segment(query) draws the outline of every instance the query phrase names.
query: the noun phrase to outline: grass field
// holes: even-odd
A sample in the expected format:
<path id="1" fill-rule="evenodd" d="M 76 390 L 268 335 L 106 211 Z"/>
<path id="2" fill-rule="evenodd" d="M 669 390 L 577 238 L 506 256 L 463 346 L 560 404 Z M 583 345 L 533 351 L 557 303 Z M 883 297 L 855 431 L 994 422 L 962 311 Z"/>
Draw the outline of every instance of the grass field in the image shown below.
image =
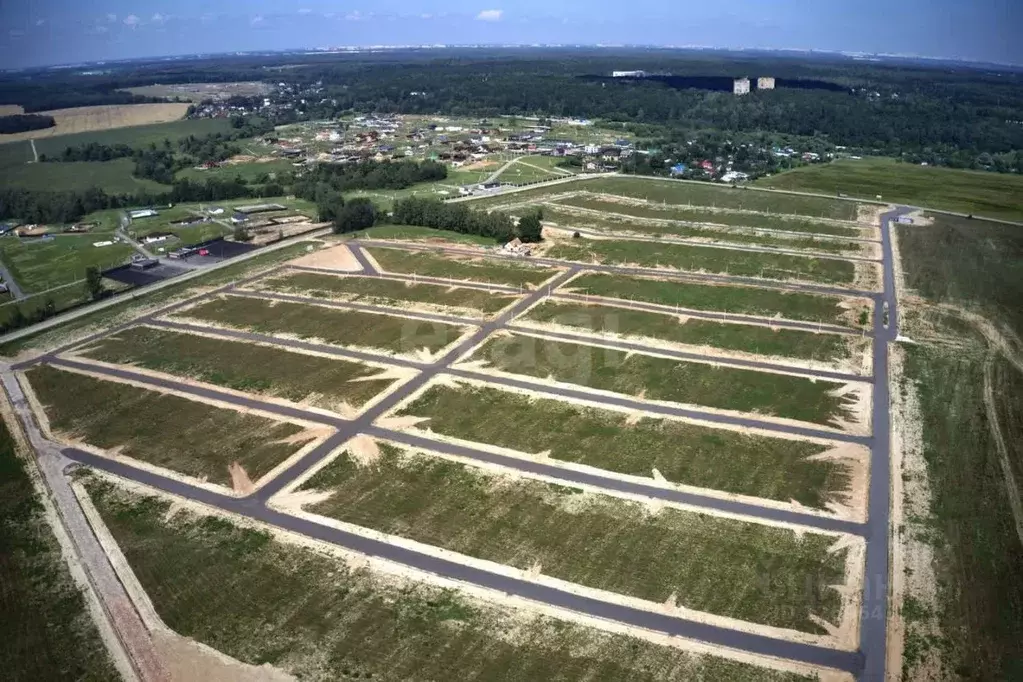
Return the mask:
<path id="1" fill-rule="evenodd" d="M 176 140 L 191 135 L 199 137 L 215 133 L 225 133 L 230 131 L 230 121 L 226 119 L 186 119 L 163 123 L 116 128 L 105 130 L 95 130 L 51 137 L 36 140 L 35 145 L 39 154 L 58 158 L 66 147 L 83 145 L 92 142 L 105 145 L 126 144 L 136 148 L 145 147 L 151 144 L 162 145 L 164 139 Z M 16 144 L 28 146 L 28 142 L 20 142 Z"/>
<path id="2" fill-rule="evenodd" d="M 483 290 L 364 277 L 343 277 L 327 274 L 297 272 L 261 281 L 257 286 L 274 291 L 300 292 L 314 296 L 388 305 L 416 302 L 463 311 L 493 313 L 506 307 L 515 300 L 516 296 L 502 295 Z"/>
<path id="3" fill-rule="evenodd" d="M 246 663 L 275 665 L 303 680 L 318 682 L 355 679 L 400 680 L 415 682 L 462 679 L 500 682 L 573 682 L 584 679 L 594 682 L 653 682 L 669 678 L 683 682 L 810 682 L 804 678 L 711 657 L 697 657 L 669 648 L 560 621 L 469 601 L 459 593 L 414 582 L 397 583 L 319 552 L 275 541 L 265 532 L 238 527 L 228 521 L 179 511 L 167 521 L 168 501 L 131 496 L 97 480 L 88 485 L 93 500 L 162 619 L 175 631 L 214 647 Z"/>
<path id="4" fill-rule="evenodd" d="M 558 274 L 556 270 L 491 260 L 447 257 L 439 254 L 388 249 L 373 248 L 367 250 L 385 272 L 412 274 L 458 280 L 464 280 L 520 286 L 536 285 Z"/>
<path id="5" fill-rule="evenodd" d="M 264 253 L 203 274 L 191 280 L 174 283 L 151 293 L 137 294 L 131 298 L 127 298 L 115 305 L 94 311 L 50 329 L 31 334 L 18 340 L 0 345 L 0 355 L 11 356 L 26 349 L 46 347 L 65 342 L 68 336 L 78 334 L 86 330 L 97 331 L 107 329 L 114 324 L 132 319 L 152 306 L 163 304 L 187 295 L 193 288 L 217 286 L 240 278 L 247 274 L 305 254 L 315 242 L 300 241 L 277 250 Z M 20 305 L 26 306 L 46 297 L 38 297 Z M 0 306 L 0 312 L 5 310 L 11 306 Z M 82 299 L 68 300 L 69 305 Z"/>
<path id="6" fill-rule="evenodd" d="M 0 542 L 3 558 L 0 562 L 0 607 L 5 615 L 0 621 L 0 656 L 4 662 L 5 678 L 14 682 L 66 679 L 87 680 L 114 680 L 119 678 L 87 608 L 83 595 L 70 574 L 59 545 L 49 525 L 25 465 L 5 424 L 0 421 Z"/>
<path id="7" fill-rule="evenodd" d="M 287 334 L 337 345 L 364 347 L 402 353 L 411 353 L 423 348 L 436 351 L 451 343 L 463 333 L 464 329 L 445 324 L 413 320 L 402 317 L 343 310 L 318 306 L 234 296 L 228 296 L 203 303 L 182 313 L 182 316 L 266 334 Z"/>
<path id="8" fill-rule="evenodd" d="M 488 361 L 492 367 L 501 371 L 541 378 L 552 377 L 556 380 L 653 400 L 689 403 L 715 408 L 756 413 L 828 425 L 833 418 L 846 416 L 845 399 L 828 394 L 838 385 L 805 378 L 672 360 L 579 344 L 558 342 L 520 334 L 511 334 L 490 340 L 474 354 L 473 359 Z"/>
<path id="9" fill-rule="evenodd" d="M 133 177 L 134 163 L 131 159 L 117 159 L 112 161 L 101 162 L 45 163 L 24 164 L 19 166 L 0 166 L 0 183 L 6 186 L 45 191 L 80 191 L 96 187 L 112 194 L 136 194 L 142 192 L 157 194 L 169 191 L 170 187 L 147 179 Z"/>
<path id="10" fill-rule="evenodd" d="M 556 244 L 544 254 L 551 258 L 582 262 L 645 267 L 664 267 L 695 272 L 725 273 L 733 275 L 786 280 L 800 280 L 839 284 L 851 284 L 855 277 L 855 266 L 850 261 L 771 253 L 743 251 L 702 246 L 692 246 L 677 244 L 660 244 L 653 248 L 646 242 L 611 240 L 575 240 Z"/>
<path id="11" fill-rule="evenodd" d="M 627 277 L 597 273 L 586 273 L 572 280 L 567 287 L 577 292 L 602 297 L 633 300 L 704 311 L 718 311 L 732 313 L 828 323 L 844 323 L 847 312 L 838 298 L 795 292 L 788 292 L 737 286 L 696 284 L 637 277 Z M 865 326 L 869 320 L 869 316 L 862 319 Z"/>
<path id="12" fill-rule="evenodd" d="M 0 143 L 22 141 L 32 139 L 47 139 L 53 137 L 131 127 L 173 122 L 183 118 L 188 108 L 188 104 L 170 103 L 148 103 L 127 105 L 102 105 L 43 111 L 38 114 L 53 117 L 56 123 L 54 127 L 0 136 Z"/>
<path id="13" fill-rule="evenodd" d="M 423 426 L 447 436 L 505 447 L 528 453 L 548 452 L 551 458 L 635 476 L 650 477 L 653 468 L 671 482 L 787 502 L 793 499 L 809 507 L 822 508 L 847 486 L 848 476 L 846 468 L 833 462 L 807 461 L 808 457 L 827 450 L 827 446 L 739 433 L 651 417 L 632 424 L 626 415 L 614 411 L 583 407 L 559 400 L 534 398 L 490 387 L 454 388 L 434 385 L 400 413 L 430 418 Z"/>
<path id="14" fill-rule="evenodd" d="M 859 243 L 829 239 L 816 239 L 812 236 L 777 235 L 760 233 L 746 229 L 723 229 L 684 223 L 653 223 L 642 219 L 618 218 L 595 214 L 579 214 L 546 205 L 543 209 L 544 220 L 549 221 L 564 229 L 595 228 L 599 231 L 619 233 L 626 232 L 661 238 L 666 237 L 695 238 L 735 244 L 765 246 L 783 249 L 801 249 L 832 253 L 858 253 L 861 247 Z"/>
<path id="15" fill-rule="evenodd" d="M 296 170 L 291 161 L 283 160 L 273 160 L 275 161 L 231 164 L 226 164 L 216 168 L 206 169 L 187 168 L 179 171 L 175 174 L 175 179 L 185 179 L 202 182 L 209 179 L 230 180 L 238 178 L 249 183 L 265 173 L 274 178 L 284 173 L 290 173 Z"/>
<path id="16" fill-rule="evenodd" d="M 746 227 L 856 237 L 864 235 L 863 231 L 857 228 L 804 219 L 758 213 L 736 212 L 653 203 L 639 204 L 616 201 L 611 196 L 590 194 L 568 197 L 558 200 L 556 204 L 639 218 L 725 225 L 735 227 Z"/>
<path id="17" fill-rule="evenodd" d="M 358 233 L 368 239 L 422 240 L 440 240 L 468 244 L 487 246 L 494 246 L 497 242 L 493 239 L 475 235 L 466 234 L 445 230 L 437 230 L 425 227 L 398 225 L 378 225 Z"/>
<path id="18" fill-rule="evenodd" d="M 311 512 L 525 570 L 539 562 L 544 575 L 661 603 L 675 593 L 686 608 L 804 631 L 820 632 L 808 617 L 812 612 L 837 621 L 838 595 L 826 585 L 841 582 L 844 554 L 828 555 L 826 550 L 834 539 L 806 534 L 801 541 L 790 531 L 667 509 L 652 517 L 642 505 L 527 479 L 497 480 L 480 469 L 433 457 L 409 454 L 384 444 L 380 459 L 362 467 L 344 453 L 307 482 L 305 488 L 332 492 L 330 499 L 310 507 Z"/>
<path id="19" fill-rule="evenodd" d="M 840 192 L 848 195 L 873 199 L 877 195 L 882 195 L 884 201 L 902 203 L 1008 220 L 1023 221 L 1023 203 L 1018 199 L 1023 193 L 1023 177 L 1018 175 L 935 167 L 926 167 L 885 158 L 865 158 L 857 160 L 846 159 L 803 167 L 757 181 L 757 185 L 780 189 L 834 194 Z"/>
<path id="20" fill-rule="evenodd" d="M 572 173 L 556 168 L 555 163 L 559 160 L 554 157 L 536 156 L 527 156 L 518 159 L 497 177 L 501 183 L 521 184 L 564 177 L 568 177 Z"/>
<path id="21" fill-rule="evenodd" d="M 87 267 L 104 269 L 126 263 L 133 250 L 129 245 L 122 243 L 101 247 L 92 246 L 95 241 L 107 241 L 109 236 L 69 235 L 56 236 L 51 239 L 20 239 L 12 235 L 0 238 L 0 259 L 10 270 L 18 284 L 27 292 L 37 292 L 84 279 Z"/>
<path id="22" fill-rule="evenodd" d="M 122 455 L 215 483 L 230 485 L 231 479 L 228 467 L 238 461 L 254 482 L 310 440 L 288 441 L 304 430 L 301 426 L 279 422 L 133 386 L 40 365 L 28 370 L 26 374 L 48 418 L 53 431 L 103 449 L 119 448 Z"/>
<path id="23" fill-rule="evenodd" d="M 631 337 L 643 337 L 661 339 L 687 345 L 706 346 L 763 355 L 825 360 L 838 360 L 848 356 L 848 345 L 843 337 L 832 334 L 822 334 L 793 330 L 773 330 L 768 327 L 750 326 L 695 319 L 687 319 L 682 323 L 677 316 L 607 306 L 549 300 L 531 309 L 526 317 L 531 320 L 556 324 L 563 326 Z"/>
<path id="24" fill-rule="evenodd" d="M 282 349 L 240 342 L 230 341 L 148 327 L 133 327 L 101 340 L 89 348 L 85 354 L 89 357 L 108 362 L 135 365 L 251 393 L 282 398 L 295 402 L 305 401 L 329 409 L 335 408 L 342 401 L 358 408 L 394 381 L 365 379 L 380 373 L 379 369 L 348 361 L 291 352 Z"/>

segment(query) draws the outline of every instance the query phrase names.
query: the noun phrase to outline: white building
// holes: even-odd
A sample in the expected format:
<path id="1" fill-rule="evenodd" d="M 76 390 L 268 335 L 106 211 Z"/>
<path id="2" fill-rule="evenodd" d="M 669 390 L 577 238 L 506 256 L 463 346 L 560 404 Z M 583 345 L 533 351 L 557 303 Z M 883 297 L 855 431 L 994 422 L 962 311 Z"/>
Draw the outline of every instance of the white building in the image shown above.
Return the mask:
<path id="1" fill-rule="evenodd" d="M 646 74 L 645 71 L 639 70 L 635 70 L 633 71 L 612 71 L 612 77 L 616 78 L 623 77 L 645 77 Z"/>
<path id="2" fill-rule="evenodd" d="M 157 211 L 153 209 L 141 209 L 139 210 L 133 210 L 128 213 L 129 217 L 134 220 L 135 219 L 150 217 L 154 217 L 158 215 Z"/>
<path id="3" fill-rule="evenodd" d="M 736 95 L 742 95 L 749 94 L 750 90 L 750 80 L 745 77 L 740 79 L 735 79 L 733 82 L 733 93 Z"/>
<path id="4" fill-rule="evenodd" d="M 759 77 L 757 81 L 757 90 L 771 90 L 775 89 L 775 77 Z"/>

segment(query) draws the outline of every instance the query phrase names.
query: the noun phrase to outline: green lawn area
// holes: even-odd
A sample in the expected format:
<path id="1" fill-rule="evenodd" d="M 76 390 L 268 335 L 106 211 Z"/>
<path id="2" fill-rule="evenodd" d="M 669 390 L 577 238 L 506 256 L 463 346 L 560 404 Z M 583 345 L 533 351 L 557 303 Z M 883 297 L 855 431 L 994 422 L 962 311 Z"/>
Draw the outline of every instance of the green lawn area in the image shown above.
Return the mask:
<path id="1" fill-rule="evenodd" d="M 357 236 L 369 239 L 420 240 L 441 240 L 460 243 L 484 246 L 494 246 L 497 242 L 493 239 L 476 235 L 466 234 L 445 230 L 438 230 L 426 227 L 398 225 L 379 225 L 359 232 Z"/>
<path id="2" fill-rule="evenodd" d="M 865 311 L 868 316 L 859 320 L 864 325 L 869 324 L 869 309 L 847 311 L 839 298 L 798 292 L 790 292 L 739 286 L 699 284 L 638 277 L 628 277 L 598 273 L 585 273 L 571 281 L 565 288 L 580 293 L 602 297 L 633 300 L 704 311 L 717 311 L 731 313 L 838 324 L 849 324 L 851 318 Z"/>
<path id="3" fill-rule="evenodd" d="M 48 239 L 23 239 L 10 235 L 0 238 L 0 259 L 10 270 L 18 284 L 27 292 L 37 292 L 84 279 L 87 267 L 97 267 L 102 270 L 127 262 L 133 250 L 128 244 L 120 243 L 99 247 L 92 246 L 95 241 L 108 241 L 111 235 L 61 235 Z"/>
<path id="4" fill-rule="evenodd" d="M 626 336 L 661 339 L 687 345 L 706 346 L 761 355 L 810 359 L 818 361 L 839 360 L 849 356 L 849 348 L 845 337 L 834 334 L 817 334 L 810 332 L 726 323 L 697 319 L 687 319 L 682 323 L 676 315 L 655 313 L 603 305 L 548 300 L 530 310 L 525 319 L 579 329 Z"/>
<path id="5" fill-rule="evenodd" d="M 558 271 L 552 269 L 499 261 L 488 261 L 482 255 L 478 258 L 446 256 L 434 253 L 385 248 L 366 249 L 385 272 L 411 274 L 457 280 L 464 280 L 520 286 L 537 285 L 556 275 Z"/>
<path id="6" fill-rule="evenodd" d="M 0 652 L 8 680 L 23 682 L 64 679 L 87 680 L 113 680 L 120 679 L 88 610 L 82 592 L 71 576 L 59 545 L 50 527 L 23 460 L 16 451 L 17 446 L 4 423 L 0 422 L 0 546 L 3 556 L 0 566 L 0 602 L 4 615 L 0 622 Z"/>
<path id="7" fill-rule="evenodd" d="M 861 229 L 806 219 L 762 213 L 752 213 L 665 204 L 647 203 L 640 204 L 617 201 L 612 196 L 595 194 L 583 194 L 557 200 L 555 205 L 567 206 L 597 211 L 606 214 L 617 214 L 639 218 L 690 223 L 701 223 L 823 234 L 827 235 L 859 237 L 865 234 Z M 664 226 L 665 231 L 678 230 L 679 226 Z M 648 225 L 648 229 L 654 229 L 653 225 Z"/>
<path id="8" fill-rule="evenodd" d="M 885 158 L 863 158 L 858 160 L 848 159 L 802 167 L 768 178 L 759 179 L 756 185 L 779 189 L 838 194 L 872 199 L 880 194 L 885 202 L 896 202 L 1008 220 L 1023 221 L 1023 176 L 937 167 L 926 167 Z"/>
<path id="9" fill-rule="evenodd" d="M 744 251 L 704 246 L 691 246 L 680 244 L 651 244 L 647 242 L 620 240 L 577 240 L 555 244 L 546 253 L 546 257 L 580 262 L 645 267 L 664 267 L 693 272 L 704 272 L 770 279 L 807 281 L 834 284 L 852 284 L 855 277 L 855 265 L 850 261 L 783 254 Z"/>
<path id="10" fill-rule="evenodd" d="M 387 305 L 402 305 L 411 302 L 424 303 L 463 313 L 468 312 L 494 313 L 510 305 L 518 297 L 510 295 L 502 295 L 483 290 L 451 287 L 440 285 L 408 282 L 367 277 L 346 277 L 327 274 L 296 272 L 258 282 L 258 287 L 275 291 L 296 292 L 319 297 Z"/>
<path id="11" fill-rule="evenodd" d="M 680 682 L 806 682 L 810 679 L 669 647 L 541 616 L 486 604 L 455 592 L 412 581 L 400 584 L 337 558 L 293 544 L 275 541 L 269 533 L 238 526 L 220 517 L 202 517 L 181 509 L 168 518 L 169 500 L 132 495 L 94 479 L 87 484 L 94 503 L 163 621 L 174 630 L 247 663 L 275 665 L 302 680 L 325 682 L 356 679 L 419 682 L 466 679 L 488 682 L 621 682 L 660 682 L 668 678 Z"/>
<path id="12" fill-rule="evenodd" d="M 296 170 L 291 161 L 283 160 L 272 160 L 274 161 L 232 164 L 228 164 L 215 168 L 202 170 L 194 168 L 188 168 L 180 170 L 175 175 L 176 179 L 185 179 L 202 182 L 210 179 L 227 180 L 238 178 L 249 183 L 266 172 L 272 179 L 286 173 L 291 173 Z"/>
<path id="13" fill-rule="evenodd" d="M 92 143 L 107 145 L 125 144 L 138 148 L 145 147 L 152 143 L 160 147 L 165 139 L 175 140 L 193 135 L 197 137 L 202 137 L 215 133 L 226 133 L 230 131 L 230 121 L 226 119 L 185 119 L 171 122 L 78 133 L 37 139 L 35 143 L 38 154 L 57 159 L 65 148 Z"/>
<path id="14" fill-rule="evenodd" d="M 401 317 L 344 310 L 311 305 L 226 295 L 180 312 L 179 316 L 267 334 L 287 334 L 344 346 L 356 346 L 400 353 L 412 353 L 423 348 L 433 352 L 447 346 L 461 335 L 466 329 L 445 324 L 410 319 Z"/>
<path id="15" fill-rule="evenodd" d="M 529 454 L 548 452 L 552 459 L 586 465 L 613 472 L 649 478 L 654 468 L 670 482 L 787 502 L 793 499 L 809 507 L 822 508 L 841 493 L 848 484 L 848 471 L 839 463 L 805 459 L 827 450 L 829 446 L 739 433 L 664 419 L 646 418 L 631 424 L 629 416 L 615 411 L 578 406 L 566 401 L 530 397 L 493 387 L 463 387 L 433 386 L 402 410 L 401 414 L 430 418 L 420 426 L 446 436 L 514 449 Z"/>
<path id="16" fill-rule="evenodd" d="M 345 200 L 356 197 L 368 197 L 382 210 L 389 211 L 393 205 L 393 201 L 411 196 L 442 199 L 444 198 L 458 196 L 458 183 L 449 177 L 440 181 L 417 184 L 405 189 L 397 190 L 360 190 L 344 193 Z"/>
<path id="17" fill-rule="evenodd" d="M 653 400 L 694 404 L 721 409 L 755 413 L 828 425 L 837 417 L 849 418 L 845 398 L 829 395 L 839 384 L 793 376 L 679 361 L 580 344 L 559 342 L 521 334 L 511 334 L 491 339 L 470 358 L 488 362 L 491 367 L 500 371 L 542 378 L 552 377 L 556 380 Z"/>
<path id="18" fill-rule="evenodd" d="M 527 156 L 519 159 L 498 176 L 498 180 L 503 183 L 521 184 L 570 176 L 570 172 L 558 172 L 562 169 L 553 170 L 556 158 L 541 156 Z"/>
<path id="19" fill-rule="evenodd" d="M 675 594 L 685 608 L 815 633 L 822 630 L 808 618 L 812 612 L 836 622 L 841 599 L 828 585 L 842 583 L 844 552 L 828 555 L 833 538 L 808 533 L 799 539 L 793 531 L 666 508 L 651 516 L 644 505 L 524 478 L 496 478 L 484 469 L 383 445 L 380 458 L 369 465 L 361 465 L 344 453 L 305 483 L 305 489 L 331 491 L 331 498 L 308 508 L 312 512 L 478 558 L 529 570 L 538 562 L 544 575 L 660 603 Z"/>
<path id="20" fill-rule="evenodd" d="M 120 448 L 121 455 L 223 485 L 231 485 L 229 466 L 238 461 L 254 482 L 311 440 L 287 441 L 303 431 L 303 427 L 213 406 L 209 404 L 39 364 L 25 373 L 45 411 L 53 431 L 81 440 L 96 447 L 106 449 Z"/>
<path id="21" fill-rule="evenodd" d="M 343 401 L 357 408 L 392 384 L 393 380 L 365 380 L 382 370 L 359 363 L 287 351 L 283 349 L 248 343 L 225 340 L 149 327 L 140 326 L 121 331 L 90 346 L 85 355 L 106 362 L 137 365 L 149 369 L 210 383 L 245 392 L 281 398 L 295 402 L 307 402 L 328 409 L 336 409 Z"/>
<path id="22" fill-rule="evenodd" d="M 0 166 L 0 185 L 42 191 L 82 191 L 93 187 L 97 187 L 111 194 L 136 194 L 142 192 L 157 194 L 168 191 L 171 187 L 146 179 L 141 179 L 133 177 L 134 163 L 131 159 L 118 159 L 105 162 L 41 163 L 24 164 L 17 166 Z"/>

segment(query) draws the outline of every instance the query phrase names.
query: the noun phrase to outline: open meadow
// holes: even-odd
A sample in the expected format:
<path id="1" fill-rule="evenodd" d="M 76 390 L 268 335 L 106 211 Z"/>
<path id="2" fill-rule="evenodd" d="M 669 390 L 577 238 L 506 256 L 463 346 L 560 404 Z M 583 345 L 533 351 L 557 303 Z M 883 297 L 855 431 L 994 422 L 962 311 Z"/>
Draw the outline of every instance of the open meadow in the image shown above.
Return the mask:
<path id="1" fill-rule="evenodd" d="M 152 104 L 106 105 L 71 108 L 39 112 L 40 115 L 52 116 L 57 124 L 53 127 L 20 133 L 0 135 L 0 144 L 31 139 L 41 139 L 88 132 L 172 122 L 183 118 L 189 105 L 178 103 L 156 103 Z"/>

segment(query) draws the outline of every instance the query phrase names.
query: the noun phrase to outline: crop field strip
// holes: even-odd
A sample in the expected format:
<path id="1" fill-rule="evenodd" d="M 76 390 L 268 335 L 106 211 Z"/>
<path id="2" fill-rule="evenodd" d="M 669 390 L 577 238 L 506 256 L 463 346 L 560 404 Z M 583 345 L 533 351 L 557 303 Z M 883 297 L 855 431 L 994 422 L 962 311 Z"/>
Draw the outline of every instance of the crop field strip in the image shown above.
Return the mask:
<path id="1" fill-rule="evenodd" d="M 773 231 L 836 237 L 862 238 L 875 228 L 858 227 L 854 224 L 843 225 L 832 221 L 824 221 L 801 218 L 792 218 L 756 212 L 717 210 L 673 204 L 665 204 L 640 201 L 609 195 L 583 193 L 551 200 L 552 205 L 576 208 L 610 216 L 615 218 L 622 217 L 675 221 L 687 224 L 719 225 L 723 227 L 760 229 Z"/>
<path id="2" fill-rule="evenodd" d="M 301 435 L 307 428 L 296 424 L 277 421 L 114 381 L 110 381 L 48 365 L 39 365 L 25 372 L 28 380 L 43 407 L 53 432 L 107 450 L 118 449 L 121 455 L 220 485 L 231 485 L 229 466 L 235 462 L 241 465 L 252 480 L 257 480 L 313 439 Z"/>
<path id="3" fill-rule="evenodd" d="M 399 410 L 398 415 L 429 419 L 418 426 L 444 436 L 506 448 L 525 453 L 545 453 L 552 459 L 639 477 L 650 477 L 653 468 L 672 483 L 785 502 L 792 500 L 809 507 L 822 510 L 848 486 L 848 467 L 836 461 L 809 459 L 834 447 L 826 444 L 769 437 L 579 405 L 567 401 L 523 395 L 494 386 L 466 385 L 457 388 L 436 383 Z"/>
<path id="4" fill-rule="evenodd" d="M 656 313 L 598 304 L 548 300 L 533 308 L 515 322 L 520 326 L 528 322 L 544 323 L 605 334 L 611 334 L 637 339 L 650 338 L 688 345 L 705 346 L 760 355 L 808 359 L 820 361 L 837 361 L 849 357 L 849 340 L 839 335 L 786 329 L 774 330 L 768 327 L 717 322 L 709 320 L 691 319 L 668 312 Z"/>
<path id="5" fill-rule="evenodd" d="M 479 558 L 527 570 L 540 563 L 544 575 L 661 604 L 675 594 L 681 605 L 699 611 L 813 633 L 824 632 L 808 616 L 813 613 L 830 622 L 838 622 L 841 597 L 828 586 L 843 583 L 845 552 L 828 553 L 837 538 L 806 533 L 800 540 L 792 530 L 711 517 L 665 508 L 652 517 L 644 505 L 532 480 L 495 477 L 479 468 L 382 444 L 378 459 L 365 465 L 344 452 L 308 480 L 302 488 L 332 493 L 328 499 L 307 508 L 313 513 Z M 774 578 L 767 586 L 754 573 L 764 570 Z"/>
<path id="6" fill-rule="evenodd" d="M 393 678 L 418 682 L 459 678 L 516 682 L 587 680 L 613 682 L 626 679 L 648 682 L 669 678 L 687 682 L 809 682 L 809 678 L 709 656 L 696 656 L 677 649 L 474 600 L 455 591 L 413 581 L 398 581 L 313 550 L 277 541 L 264 531 L 245 528 L 223 518 L 201 516 L 183 509 L 170 516 L 171 502 L 159 497 L 130 494 L 105 481 L 91 480 L 86 484 L 91 498 L 162 619 L 176 631 L 250 664 L 269 663 L 305 680 Z"/>
<path id="7" fill-rule="evenodd" d="M 556 292 L 562 294 L 569 291 L 597 297 L 650 303 L 698 310 L 767 317 L 779 316 L 784 319 L 832 324 L 846 324 L 849 312 L 839 298 L 818 294 L 723 284 L 705 284 L 650 277 L 627 276 L 598 272 L 584 272 Z"/>
<path id="8" fill-rule="evenodd" d="M 850 418 L 848 399 L 834 394 L 841 384 L 794 376 L 682 361 L 585 344 L 557 341 L 519 332 L 506 332 L 488 340 L 467 358 L 468 367 L 482 366 L 496 371 L 573 384 L 650 400 L 698 405 L 711 408 L 798 420 L 823 425 L 833 425 L 836 419 Z"/>
<path id="9" fill-rule="evenodd" d="M 783 249 L 855 254 L 867 240 L 856 240 L 845 237 L 821 236 L 795 232 L 788 233 L 741 226 L 730 227 L 630 217 L 579 209 L 566 210 L 559 205 L 544 205 L 543 210 L 544 222 L 554 223 L 558 228 L 570 231 L 584 228 L 588 228 L 600 233 L 617 234 L 636 234 L 659 239 L 688 238 L 711 240 L 717 242 L 742 244 Z"/>
<path id="10" fill-rule="evenodd" d="M 747 252 L 719 247 L 673 244 L 661 244 L 653 250 L 648 242 L 600 240 L 581 243 L 565 242 L 554 245 L 544 254 L 549 258 L 584 263 L 597 263 L 619 266 L 636 266 L 650 268 L 670 268 L 693 272 L 704 272 L 770 279 L 790 279 L 831 284 L 852 284 L 855 278 L 855 265 L 850 261 L 761 252 Z"/>
<path id="11" fill-rule="evenodd" d="M 329 344 L 375 348 L 392 352 L 407 353 L 423 348 L 436 351 L 448 345 L 464 333 L 464 328 L 438 323 L 350 310 L 340 310 L 326 307 L 240 296 L 228 296 L 207 301 L 175 314 L 175 318 L 185 318 L 273 335 L 288 334 L 303 339 L 317 339 Z"/>
<path id="12" fill-rule="evenodd" d="M 365 249 L 384 271 L 390 272 L 422 275 L 457 280 L 470 280 L 480 282 L 491 282 L 516 286 L 536 286 L 558 274 L 558 269 L 538 267 L 505 261 L 483 259 L 481 253 L 473 258 L 456 258 L 423 251 L 410 251 L 394 248 L 377 248 Z"/>
<path id="13" fill-rule="evenodd" d="M 470 288 L 456 288 L 452 286 L 372 277 L 353 277 L 307 272 L 294 272 L 262 280 L 256 285 L 261 289 L 293 293 L 298 292 L 320 298 L 331 298 L 376 304 L 390 305 L 405 303 L 426 303 L 441 307 L 487 314 L 497 312 L 515 300 L 514 296 Z"/>
<path id="14" fill-rule="evenodd" d="M 359 363 L 290 351 L 279 348 L 139 325 L 117 333 L 94 344 L 80 352 L 84 357 L 116 364 L 127 364 L 258 395 L 312 404 L 327 409 L 336 409 L 339 403 L 346 403 L 357 409 L 395 382 L 393 378 L 375 380 L 370 377 L 384 373 L 381 369 Z"/>

